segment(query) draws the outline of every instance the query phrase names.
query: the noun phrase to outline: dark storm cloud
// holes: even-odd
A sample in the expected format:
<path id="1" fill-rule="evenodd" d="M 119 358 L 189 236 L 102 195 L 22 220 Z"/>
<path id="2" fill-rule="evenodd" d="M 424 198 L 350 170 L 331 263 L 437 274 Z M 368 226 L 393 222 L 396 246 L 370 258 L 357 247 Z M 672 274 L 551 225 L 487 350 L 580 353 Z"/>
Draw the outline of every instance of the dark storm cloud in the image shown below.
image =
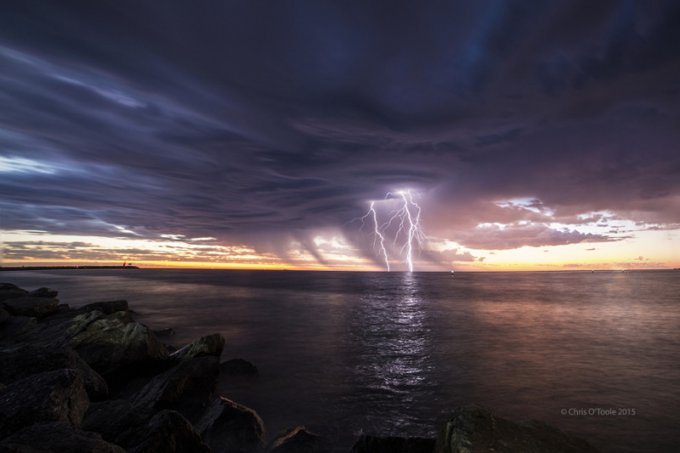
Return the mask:
<path id="1" fill-rule="evenodd" d="M 306 232 L 316 228 L 339 227 L 365 210 L 365 200 L 383 198 L 386 191 L 408 186 L 423 191 L 426 225 L 434 234 L 480 248 L 557 244 L 611 239 L 551 228 L 473 235 L 477 223 L 528 220 L 542 226 L 547 212 L 499 208 L 494 202 L 523 196 L 538 200 L 563 224 L 586 212 L 606 210 L 630 219 L 664 225 L 680 222 L 680 5 L 672 1 L 543 2 L 499 1 L 430 3 L 414 2 L 220 2 L 196 4 L 185 2 L 4 2 L 0 19 L 0 152 L 7 168 L 19 158 L 30 159 L 27 170 L 2 172 L 2 227 L 68 233 L 155 237 L 167 233 L 245 241 L 259 249 L 286 255 L 279 241 L 292 238 L 324 262 Z"/>

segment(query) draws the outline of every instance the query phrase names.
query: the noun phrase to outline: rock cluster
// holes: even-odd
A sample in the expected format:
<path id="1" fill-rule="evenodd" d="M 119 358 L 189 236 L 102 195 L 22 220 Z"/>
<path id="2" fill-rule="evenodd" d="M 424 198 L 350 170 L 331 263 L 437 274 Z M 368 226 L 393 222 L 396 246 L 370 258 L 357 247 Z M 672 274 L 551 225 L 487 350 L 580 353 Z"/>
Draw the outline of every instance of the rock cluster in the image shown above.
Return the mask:
<path id="1" fill-rule="evenodd" d="M 232 376 L 254 376 L 258 368 L 241 358 L 219 363 L 226 340 L 219 334 L 208 335 L 177 349 L 165 346 L 148 327 L 134 320 L 126 301 L 97 302 L 74 310 L 58 302 L 56 291 L 44 288 L 29 292 L 14 285 L 0 283 L 0 452 L 149 453 L 198 452 L 237 453 L 319 453 L 337 450 L 322 437 L 300 426 L 284 431 L 266 445 L 264 424 L 256 411 L 215 393 L 220 372 Z M 473 406 L 456 409 L 442 422 L 438 439 L 361 436 L 351 450 L 355 453 L 471 453 L 483 452 L 570 453 L 596 451 L 587 443 L 539 422 L 516 423 L 495 416 L 487 410 Z"/>
<path id="2" fill-rule="evenodd" d="M 60 304 L 55 291 L 45 288 L 29 292 L 10 284 L 0 284 L 0 452 L 211 452 L 264 452 L 264 424 L 255 411 L 216 394 L 224 338 L 217 334 L 205 336 L 171 353 L 148 327 L 134 320 L 126 301 L 97 302 L 74 310 Z"/>

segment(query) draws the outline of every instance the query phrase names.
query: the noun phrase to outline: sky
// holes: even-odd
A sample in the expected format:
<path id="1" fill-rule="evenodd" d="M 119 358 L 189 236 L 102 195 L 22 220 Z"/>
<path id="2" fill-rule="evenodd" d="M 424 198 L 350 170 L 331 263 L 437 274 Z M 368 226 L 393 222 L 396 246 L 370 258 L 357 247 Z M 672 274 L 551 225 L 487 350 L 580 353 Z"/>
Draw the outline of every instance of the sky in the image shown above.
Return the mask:
<path id="1" fill-rule="evenodd" d="M 413 270 L 518 270 L 680 268 L 680 2 L 670 1 L 323 1 L 56 1 L 2 1 L 0 17 L 0 226 L 3 265 L 137 264 L 148 267 L 211 267 L 269 269 L 408 270 L 410 238 Z"/>

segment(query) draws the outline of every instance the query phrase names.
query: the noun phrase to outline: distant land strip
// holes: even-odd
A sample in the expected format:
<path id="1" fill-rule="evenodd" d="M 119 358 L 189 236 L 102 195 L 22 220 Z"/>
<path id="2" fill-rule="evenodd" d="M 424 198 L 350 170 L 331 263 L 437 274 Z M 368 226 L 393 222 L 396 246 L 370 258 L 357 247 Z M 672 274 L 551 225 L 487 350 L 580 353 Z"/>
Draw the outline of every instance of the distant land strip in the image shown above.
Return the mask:
<path id="1" fill-rule="evenodd" d="M 82 266 L 26 266 L 4 267 L 0 266 L 0 271 L 14 271 L 37 270 L 48 270 L 71 269 L 139 269 L 139 267 L 131 265 L 117 266 L 91 266 L 86 265 Z"/>

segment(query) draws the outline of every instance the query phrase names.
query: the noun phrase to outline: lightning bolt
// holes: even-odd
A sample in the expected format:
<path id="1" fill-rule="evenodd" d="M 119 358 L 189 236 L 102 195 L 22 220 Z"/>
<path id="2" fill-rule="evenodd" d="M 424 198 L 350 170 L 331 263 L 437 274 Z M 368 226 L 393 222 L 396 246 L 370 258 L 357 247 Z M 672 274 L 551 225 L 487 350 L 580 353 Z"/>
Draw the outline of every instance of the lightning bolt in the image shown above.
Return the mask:
<path id="1" fill-rule="evenodd" d="M 379 244 L 379 249 L 384 258 L 385 263 L 387 271 L 390 272 L 390 267 L 388 254 L 385 245 L 385 237 L 381 231 L 378 221 L 377 213 L 375 209 L 375 202 L 371 200 L 369 209 L 367 213 L 363 216 L 358 219 L 362 222 L 362 229 L 365 224 L 366 218 L 370 216 L 373 220 L 374 234 L 374 248 Z"/>
<path id="2" fill-rule="evenodd" d="M 395 199 L 400 200 L 400 207 L 390 212 L 390 216 L 386 222 L 380 225 L 378 221 L 378 216 L 375 206 L 375 201 L 371 201 L 369 209 L 364 216 L 360 218 L 363 226 L 366 219 L 370 216 L 373 222 L 374 246 L 379 249 L 384 258 L 387 270 L 390 271 L 389 256 L 385 245 L 386 235 L 394 223 L 398 222 L 392 243 L 396 247 L 401 240 L 403 242 L 399 250 L 402 255 L 410 272 L 414 271 L 413 256 L 416 247 L 420 247 L 427 238 L 424 233 L 421 221 L 421 208 L 414 200 L 413 195 L 410 190 L 402 190 L 393 194 L 388 192 L 384 201 Z"/>
<path id="3" fill-rule="evenodd" d="M 369 211 L 372 215 L 374 226 L 374 233 L 377 238 L 379 238 L 379 246 L 380 250 L 384 257 L 385 262 L 387 271 L 390 272 L 390 266 L 387 251 L 384 244 L 385 240 L 384 236 L 380 230 L 377 217 L 377 213 L 374 207 L 374 201 L 371 201 Z"/>
<path id="4" fill-rule="evenodd" d="M 407 251 L 406 258 L 409 268 L 409 272 L 413 272 L 413 261 L 412 257 L 413 249 L 413 240 L 415 239 L 417 224 L 419 222 L 420 210 L 418 209 L 415 221 L 409 209 L 409 204 L 413 204 L 410 192 L 408 192 L 408 199 L 406 193 L 402 192 L 401 195 L 404 202 L 403 210 L 408 221 L 407 241 L 405 246 Z"/>

